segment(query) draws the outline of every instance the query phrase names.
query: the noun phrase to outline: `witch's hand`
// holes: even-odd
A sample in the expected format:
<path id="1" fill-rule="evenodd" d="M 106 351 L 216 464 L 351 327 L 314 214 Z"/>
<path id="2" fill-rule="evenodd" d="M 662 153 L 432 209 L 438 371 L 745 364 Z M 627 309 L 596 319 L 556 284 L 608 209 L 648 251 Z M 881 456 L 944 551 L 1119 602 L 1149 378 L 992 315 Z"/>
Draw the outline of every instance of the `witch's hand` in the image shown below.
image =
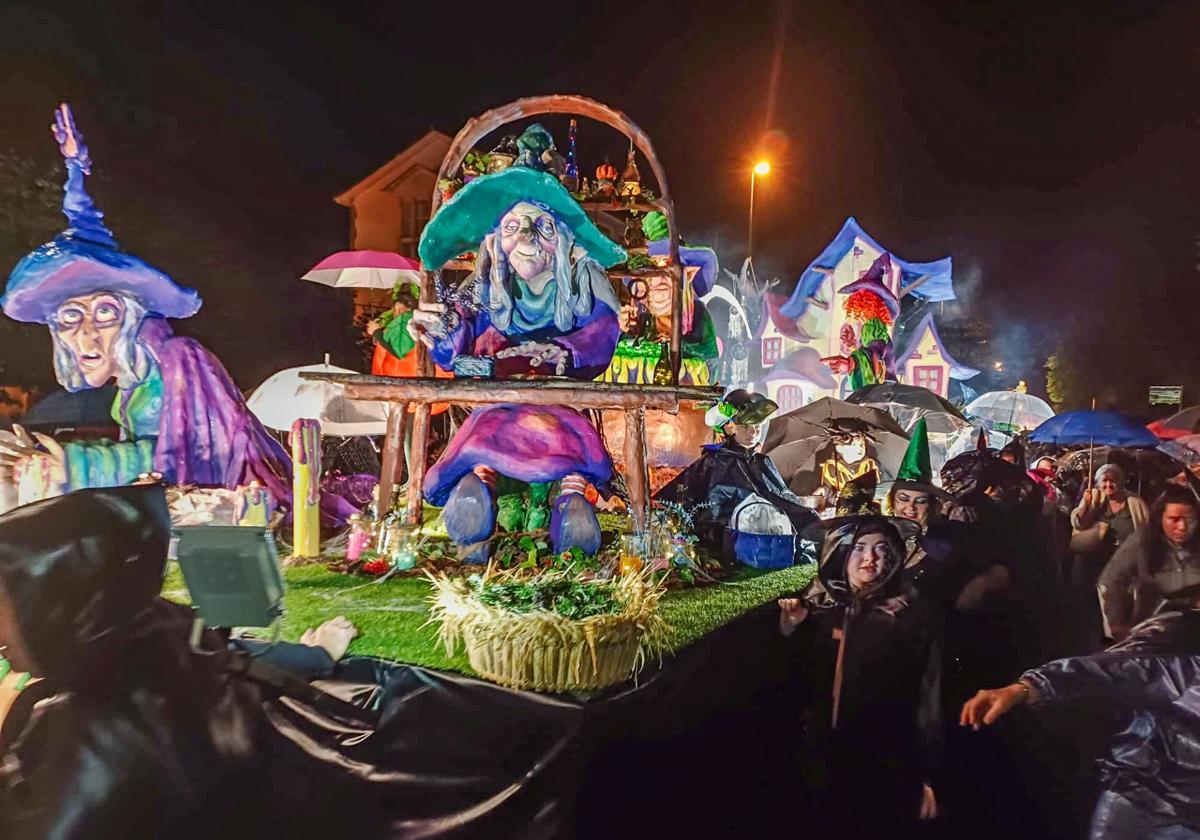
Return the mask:
<path id="1" fill-rule="evenodd" d="M 16 485 L 19 505 L 63 494 L 66 490 L 67 482 L 64 451 L 60 445 L 47 435 L 36 433 L 32 436 L 21 426 L 14 424 L 12 432 L 0 430 L 0 479 L 10 481 Z"/>
<path id="2" fill-rule="evenodd" d="M 458 326 L 459 320 L 458 313 L 447 309 L 447 305 L 440 303 L 420 303 L 412 315 L 407 327 L 408 332 L 414 340 L 423 342 L 428 348 L 433 348 L 437 341 L 445 338 Z"/>
<path id="3" fill-rule="evenodd" d="M 72 112 L 69 105 L 61 103 L 55 113 L 55 124 L 50 126 L 64 159 L 76 162 L 85 174 L 90 174 L 91 160 L 82 136 L 75 124 Z"/>
<path id="4" fill-rule="evenodd" d="M 981 690 L 970 700 L 965 703 L 960 715 L 960 726 L 969 726 L 976 730 L 985 725 L 990 725 L 1016 706 L 1029 702 L 1033 699 L 1031 687 L 1026 683 L 1019 682 L 1003 688 L 991 690 Z"/>
<path id="5" fill-rule="evenodd" d="M 564 375 L 570 360 L 570 350 L 552 342 L 546 343 L 528 341 L 496 352 L 496 359 L 503 359 L 517 357 L 529 357 L 530 368 L 536 369 L 544 364 L 554 365 L 556 375 Z"/>
<path id="6" fill-rule="evenodd" d="M 836 374 L 849 374 L 853 369 L 854 364 L 852 359 L 842 356 L 832 356 L 830 357 L 822 357 L 820 361 L 827 365 L 832 372 Z"/>

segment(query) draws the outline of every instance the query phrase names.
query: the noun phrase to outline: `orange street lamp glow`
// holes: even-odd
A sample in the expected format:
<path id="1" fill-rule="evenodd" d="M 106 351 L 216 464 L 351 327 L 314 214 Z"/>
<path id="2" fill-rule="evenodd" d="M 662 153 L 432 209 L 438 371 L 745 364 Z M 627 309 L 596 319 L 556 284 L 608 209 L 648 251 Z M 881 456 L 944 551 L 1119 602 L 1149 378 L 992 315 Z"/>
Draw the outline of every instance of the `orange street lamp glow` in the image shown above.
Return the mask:
<path id="1" fill-rule="evenodd" d="M 759 161 L 754 167 L 754 173 L 759 176 L 764 176 L 768 174 L 771 168 L 769 162 L 765 161 Z"/>

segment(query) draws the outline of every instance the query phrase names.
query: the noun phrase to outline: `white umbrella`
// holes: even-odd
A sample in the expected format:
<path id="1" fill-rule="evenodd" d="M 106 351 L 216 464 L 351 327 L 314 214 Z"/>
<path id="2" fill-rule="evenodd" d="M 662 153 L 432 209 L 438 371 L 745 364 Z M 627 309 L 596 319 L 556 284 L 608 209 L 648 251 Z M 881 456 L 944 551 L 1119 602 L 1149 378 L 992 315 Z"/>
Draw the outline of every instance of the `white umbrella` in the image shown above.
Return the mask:
<path id="1" fill-rule="evenodd" d="M 319 420 L 323 434 L 340 436 L 385 435 L 387 422 L 387 409 L 385 403 L 356 401 L 345 398 L 344 386 L 330 382 L 308 380 L 300 377 L 300 372 L 357 373 L 347 369 L 326 364 L 302 366 L 286 369 L 273 374 L 256 389 L 247 401 L 248 406 L 263 424 L 270 428 L 281 431 L 290 431 L 296 419 L 314 419 Z"/>
<path id="2" fill-rule="evenodd" d="M 399 282 L 419 283 L 421 277 L 419 261 L 393 252 L 360 250 L 338 252 L 327 257 L 303 275 L 303 279 L 337 288 L 354 288 L 391 289 Z"/>
<path id="3" fill-rule="evenodd" d="M 1053 409 L 1044 401 L 1033 395 L 1016 391 L 993 391 L 981 395 L 965 407 L 965 413 L 989 424 L 997 424 L 1014 428 L 1035 429 L 1047 420 L 1055 416 Z"/>

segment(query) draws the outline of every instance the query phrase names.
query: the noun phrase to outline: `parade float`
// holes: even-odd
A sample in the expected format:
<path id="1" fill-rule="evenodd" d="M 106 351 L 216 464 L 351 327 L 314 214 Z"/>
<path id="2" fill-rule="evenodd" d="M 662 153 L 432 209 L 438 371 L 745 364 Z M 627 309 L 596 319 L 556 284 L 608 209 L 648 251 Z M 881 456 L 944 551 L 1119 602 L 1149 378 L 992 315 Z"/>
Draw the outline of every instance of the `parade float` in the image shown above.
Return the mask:
<path id="1" fill-rule="evenodd" d="M 776 583 L 749 587 L 695 587 L 717 573 L 722 555 L 697 548 L 691 509 L 673 502 L 653 502 L 653 490 L 696 458 L 713 433 L 704 411 L 721 402 L 725 391 L 714 384 L 718 349 L 714 327 L 701 300 L 714 286 L 718 269 L 714 251 L 682 244 L 665 173 L 646 135 L 627 116 L 581 96 L 548 96 L 520 100 L 471 119 L 454 139 L 440 167 L 429 221 L 420 238 L 421 284 L 408 324 L 416 375 L 400 376 L 306 372 L 300 376 L 337 384 L 351 400 L 389 403 L 376 520 L 359 522 L 351 553 L 367 560 L 358 568 L 395 577 L 383 586 L 434 579 L 433 613 L 450 663 L 456 641 L 465 641 L 473 671 L 508 686 L 549 691 L 596 689 L 622 681 L 664 649 L 686 645 L 743 611 L 797 585 L 797 574 L 786 568 Z M 624 170 L 602 163 L 591 182 L 579 175 L 573 118 L 565 157 L 548 129 L 535 119 L 568 116 L 593 119 L 622 133 L 630 145 Z M 434 403 L 471 410 L 430 465 L 429 427 Z M 404 462 L 409 468 L 404 494 L 394 493 Z M 489 150 L 489 137 L 512 130 Z M 642 182 L 643 167 L 656 183 Z"/>

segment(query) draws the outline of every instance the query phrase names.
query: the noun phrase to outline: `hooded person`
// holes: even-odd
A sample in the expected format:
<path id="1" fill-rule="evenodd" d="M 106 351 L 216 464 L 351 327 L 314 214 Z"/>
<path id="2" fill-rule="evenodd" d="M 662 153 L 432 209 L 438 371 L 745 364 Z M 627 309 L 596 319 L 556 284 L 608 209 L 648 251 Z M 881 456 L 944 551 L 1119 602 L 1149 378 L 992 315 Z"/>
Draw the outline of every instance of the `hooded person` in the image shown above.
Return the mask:
<path id="1" fill-rule="evenodd" d="M 697 533 L 702 543 L 712 551 L 723 550 L 725 528 L 738 505 L 752 494 L 757 494 L 787 516 L 798 535 L 817 518 L 788 487 L 770 458 L 757 451 L 760 425 L 779 408 L 771 399 L 744 389 L 733 389 L 706 412 L 706 422 L 721 438 L 720 442 L 703 446 L 700 458 L 658 491 L 654 498 L 677 503 L 692 511 Z"/>
<path id="2" fill-rule="evenodd" d="M 491 357 L 497 377 L 540 374 L 591 380 L 608 368 L 617 338 L 617 300 L 605 269 L 626 260 L 624 249 L 605 237 L 544 163 L 554 146 L 545 128 L 534 124 L 516 142 L 523 152 L 512 167 L 474 179 L 443 204 L 422 233 L 418 249 L 423 263 L 432 269 L 473 248 L 479 252 L 474 273 L 462 284 L 452 303 L 421 304 L 407 326 L 413 338 L 426 344 L 436 365 L 449 371 L 461 357 Z M 576 547 L 591 555 L 600 549 L 601 531 L 588 492 L 607 483 L 613 474 L 611 461 L 592 422 L 567 406 L 499 404 L 475 409 L 426 476 L 422 492 L 429 503 L 444 507 L 444 520 L 449 538 L 465 549 L 468 562 L 486 562 L 495 530 L 532 531 L 548 528 L 556 553 Z"/>
<path id="3" fill-rule="evenodd" d="M 903 532 L 915 532 L 913 524 L 868 514 L 819 525 L 826 534 L 819 571 L 819 584 L 800 597 L 781 599 L 779 626 L 811 696 L 804 707 L 806 742 L 804 753 L 805 773 L 822 794 L 825 828 L 844 837 L 889 837 L 937 814 L 936 787 L 941 745 L 940 647 L 941 634 L 938 613 L 905 584 Z"/>
<path id="4" fill-rule="evenodd" d="M 158 472 L 170 483 L 236 488 L 257 480 L 280 503 L 291 500 L 291 461 L 283 447 L 264 430 L 219 360 L 195 340 L 174 335 L 167 318 L 188 318 L 199 310 L 202 301 L 195 290 L 179 286 L 164 273 L 120 249 L 85 187 L 85 176 L 91 173 L 91 157 L 65 103 L 57 112 L 53 131 L 67 168 L 63 207 L 69 226 L 53 240 L 26 255 L 11 272 L 0 306 L 14 320 L 48 325 L 54 346 L 54 371 L 59 382 L 70 393 L 102 386 L 115 379 L 118 388 L 111 414 L 121 430 L 120 442 L 78 441 L 59 446 L 45 436 L 37 437 L 45 451 L 35 451 L 28 438 L 6 436 L 0 442 L 6 464 L 14 470 L 21 484 L 19 501 L 27 502 L 73 490 L 129 484 L 143 473 Z M 323 505 L 328 519 L 341 520 L 354 511 L 339 497 L 329 497 Z"/>

